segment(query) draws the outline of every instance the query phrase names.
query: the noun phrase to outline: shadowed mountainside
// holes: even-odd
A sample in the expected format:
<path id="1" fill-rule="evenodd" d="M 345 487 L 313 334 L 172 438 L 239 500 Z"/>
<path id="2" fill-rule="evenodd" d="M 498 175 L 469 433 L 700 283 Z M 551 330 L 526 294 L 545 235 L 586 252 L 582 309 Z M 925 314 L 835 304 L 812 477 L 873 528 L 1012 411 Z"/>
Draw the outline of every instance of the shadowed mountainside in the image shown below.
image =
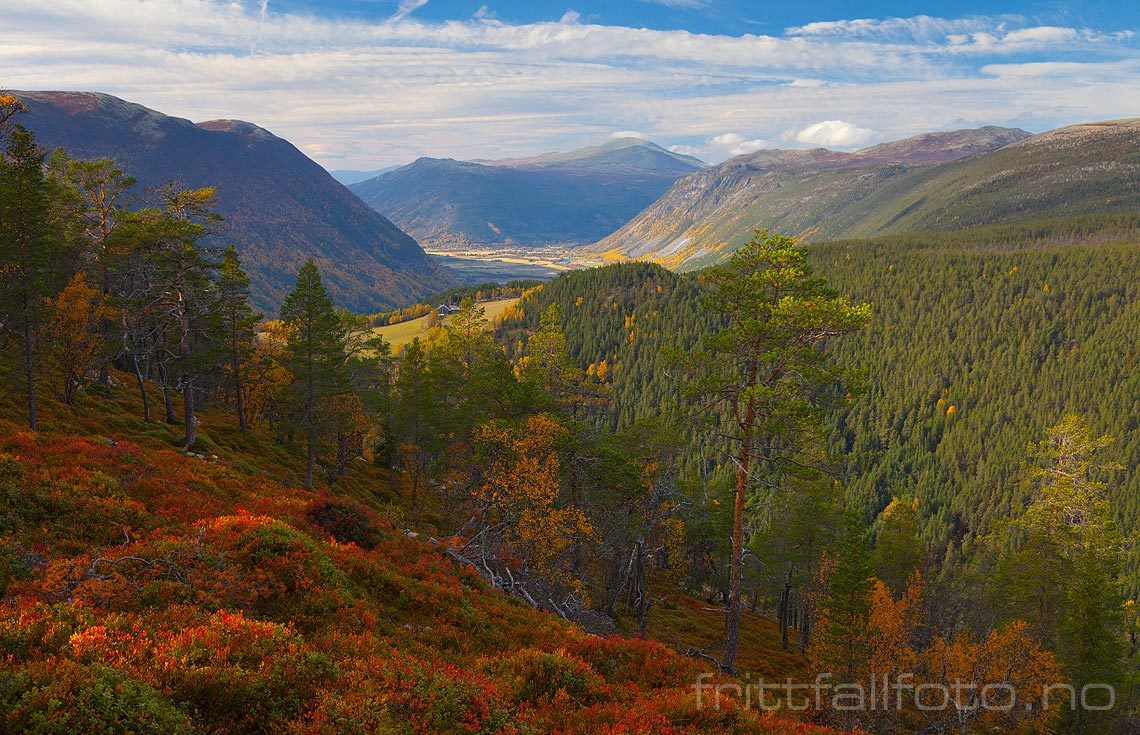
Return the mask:
<path id="1" fill-rule="evenodd" d="M 456 283 L 449 272 L 424 253 L 411 237 L 367 207 L 292 144 L 253 124 L 231 120 L 216 120 L 197 124 L 104 94 L 80 92 L 17 92 L 30 109 L 18 121 L 35 132 L 40 143 L 48 148 L 62 147 L 74 158 L 110 157 L 139 181 L 135 204 L 143 204 L 149 188 L 174 180 L 188 187 L 217 186 L 218 212 L 225 218 L 219 240 L 237 245 L 252 280 L 254 299 L 258 307 L 274 313 L 293 283 L 298 267 L 311 255 L 317 262 L 338 305 L 363 312 L 403 305 Z"/>

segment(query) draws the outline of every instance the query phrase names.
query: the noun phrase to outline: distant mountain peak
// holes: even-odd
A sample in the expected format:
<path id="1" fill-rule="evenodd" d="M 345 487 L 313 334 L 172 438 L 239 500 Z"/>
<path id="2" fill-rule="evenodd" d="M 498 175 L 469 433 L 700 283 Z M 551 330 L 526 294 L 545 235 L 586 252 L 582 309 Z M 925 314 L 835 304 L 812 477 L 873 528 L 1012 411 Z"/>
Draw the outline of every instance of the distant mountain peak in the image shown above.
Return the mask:
<path id="1" fill-rule="evenodd" d="M 614 231 L 662 194 L 678 179 L 702 169 L 705 164 L 694 158 L 673 153 L 649 141 L 628 136 L 574 151 L 549 153 L 526 158 L 467 161 L 425 157 L 399 169 L 349 186 L 366 202 L 423 242 L 430 245 L 481 244 L 543 245 L 587 243 Z"/>

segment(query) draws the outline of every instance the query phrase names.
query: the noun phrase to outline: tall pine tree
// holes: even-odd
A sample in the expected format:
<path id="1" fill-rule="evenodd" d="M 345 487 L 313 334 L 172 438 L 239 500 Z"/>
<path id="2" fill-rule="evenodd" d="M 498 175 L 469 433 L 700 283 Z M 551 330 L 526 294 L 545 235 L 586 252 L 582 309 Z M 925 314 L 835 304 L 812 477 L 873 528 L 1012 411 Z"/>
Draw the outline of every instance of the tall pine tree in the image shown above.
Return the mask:
<path id="1" fill-rule="evenodd" d="M 726 266 L 711 270 L 705 278 L 712 290 L 705 307 L 720 320 L 722 327 L 682 360 L 695 376 L 688 389 L 702 403 L 702 419 L 730 415 L 730 427 L 711 427 L 730 434 L 736 472 L 723 668 L 733 672 L 740 629 L 746 499 L 751 489 L 762 483 L 779 488 L 788 475 L 816 463 L 822 410 L 844 395 L 838 388 L 846 376 L 823 349 L 824 341 L 859 330 L 870 318 L 870 305 L 854 305 L 827 287 L 825 280 L 814 276 L 805 249 L 796 246 L 795 238 L 763 232 L 735 253 Z"/>
<path id="2" fill-rule="evenodd" d="M 286 299 L 280 312 L 288 330 L 288 338 L 285 363 L 292 377 L 289 394 L 294 422 L 304 434 L 306 446 L 306 488 L 312 489 L 315 463 L 322 432 L 321 416 L 325 401 L 348 391 L 349 383 L 345 367 L 347 334 L 345 326 L 322 283 L 319 271 L 313 260 L 309 259 L 300 269 L 295 289 Z"/>

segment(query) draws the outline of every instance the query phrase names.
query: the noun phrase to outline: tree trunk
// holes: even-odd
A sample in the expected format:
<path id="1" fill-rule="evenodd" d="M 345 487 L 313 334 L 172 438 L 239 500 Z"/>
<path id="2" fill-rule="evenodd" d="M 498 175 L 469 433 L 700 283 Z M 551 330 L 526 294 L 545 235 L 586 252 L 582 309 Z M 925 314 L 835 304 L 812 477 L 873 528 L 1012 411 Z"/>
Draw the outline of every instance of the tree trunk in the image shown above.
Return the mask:
<path id="1" fill-rule="evenodd" d="M 244 406 L 240 368 L 240 361 L 236 342 L 236 338 L 231 340 L 231 368 L 233 373 L 235 396 L 235 407 L 238 419 L 240 431 L 244 432 L 248 430 L 247 421 L 245 413 Z"/>
<path id="2" fill-rule="evenodd" d="M 790 606 L 790 599 L 792 576 L 792 566 L 789 564 L 781 594 L 778 612 L 782 651 L 789 651 L 789 630 Z"/>
<path id="3" fill-rule="evenodd" d="M 163 396 L 166 416 L 165 420 L 167 424 L 174 425 L 178 423 L 174 408 L 173 399 L 170 386 L 168 373 L 165 365 L 160 360 L 159 365 L 159 374 Z"/>
<path id="4" fill-rule="evenodd" d="M 741 444 L 737 460 L 738 468 L 733 511 L 733 529 L 729 585 L 726 616 L 723 669 L 728 673 L 734 673 L 735 660 L 738 646 L 741 611 L 741 596 L 743 576 L 742 562 L 743 555 L 744 508 L 752 451 L 752 427 L 755 417 L 755 401 L 750 396 L 747 400 L 746 417 L 743 428 Z M 755 383 L 755 368 L 752 368 L 751 383 Z"/>
<path id="5" fill-rule="evenodd" d="M 197 421 L 195 413 L 194 398 L 194 388 L 192 381 L 183 385 L 184 409 L 184 451 L 190 451 L 196 441 L 196 437 Z"/>
<path id="6" fill-rule="evenodd" d="M 143 374 L 138 363 L 137 357 L 132 354 L 132 361 L 134 365 L 137 382 L 142 402 L 144 422 L 150 422 L 152 418 L 146 384 Z"/>
<path id="7" fill-rule="evenodd" d="M 636 546 L 636 565 L 635 580 L 637 620 L 636 638 L 645 639 L 648 623 L 648 616 L 651 603 L 647 586 L 645 556 L 643 539 L 638 539 Z"/>
<path id="8" fill-rule="evenodd" d="M 35 361 L 32 325 L 27 305 L 25 301 L 24 312 L 24 365 L 27 387 L 27 404 L 29 428 L 33 431 L 38 430 L 38 424 L 35 377 Z"/>
<path id="9" fill-rule="evenodd" d="M 750 451 L 746 448 L 742 448 L 738 460 L 739 464 L 733 511 L 733 528 L 729 584 L 727 604 L 723 667 L 726 672 L 733 674 L 738 644 L 741 613 L 742 566 L 743 546 L 743 516 Z"/>

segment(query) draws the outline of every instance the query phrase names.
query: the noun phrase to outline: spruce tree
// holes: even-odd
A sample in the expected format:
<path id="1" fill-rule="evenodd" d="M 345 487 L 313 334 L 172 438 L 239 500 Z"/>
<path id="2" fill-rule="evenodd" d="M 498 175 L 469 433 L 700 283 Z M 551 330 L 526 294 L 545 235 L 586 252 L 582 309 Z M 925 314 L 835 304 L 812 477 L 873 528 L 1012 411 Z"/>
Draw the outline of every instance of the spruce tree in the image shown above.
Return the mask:
<path id="1" fill-rule="evenodd" d="M 349 383 L 345 368 L 347 335 L 345 326 L 322 282 L 318 268 L 311 258 L 300 268 L 295 289 L 288 295 L 281 309 L 281 316 L 288 330 L 285 364 L 292 377 L 289 394 L 294 422 L 304 434 L 306 445 L 306 488 L 312 489 L 316 454 L 321 436 L 322 424 L 321 415 L 324 401 L 348 391 Z"/>

